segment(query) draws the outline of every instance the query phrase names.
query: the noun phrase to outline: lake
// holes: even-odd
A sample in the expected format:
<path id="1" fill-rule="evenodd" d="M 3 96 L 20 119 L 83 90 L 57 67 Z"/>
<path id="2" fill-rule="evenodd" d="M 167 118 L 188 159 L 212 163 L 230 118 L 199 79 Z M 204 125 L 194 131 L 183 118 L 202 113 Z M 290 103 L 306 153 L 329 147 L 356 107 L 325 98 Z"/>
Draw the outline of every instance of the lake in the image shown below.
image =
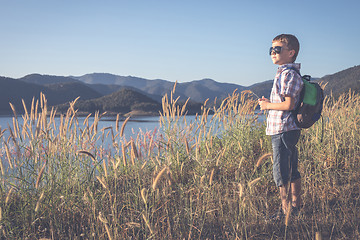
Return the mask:
<path id="1" fill-rule="evenodd" d="M 124 133 L 123 137 L 128 140 L 132 138 L 136 138 L 139 132 L 148 133 L 153 133 L 155 130 L 157 133 L 161 132 L 160 125 L 160 116 L 145 116 L 143 117 L 134 117 L 129 120 L 126 125 L 124 129 Z M 98 132 L 102 129 L 112 127 L 115 132 L 116 126 L 116 117 L 104 116 L 98 123 Z M 13 116 L 0 116 L 0 127 L 2 130 L 7 129 L 9 124 L 12 128 L 13 122 Z M 194 115 L 190 115 L 185 117 L 188 124 L 197 121 L 196 116 Z M 83 123 L 86 117 L 78 117 L 79 127 L 81 128 L 85 128 Z M 55 117 L 55 122 L 57 127 L 60 126 L 60 117 Z M 258 115 L 258 121 L 265 121 L 265 115 Z M 107 145 L 111 145 L 112 142 L 111 138 L 107 138 L 104 143 Z M 89 125 L 91 126 L 94 121 L 94 117 L 89 117 Z M 18 117 L 18 121 L 21 127 L 23 121 L 22 117 Z M 7 131 L 3 134 L 6 140 L 9 135 L 9 131 Z M 119 121 L 119 130 L 122 126 L 124 121 Z M 212 116 L 208 116 L 208 120 L 210 120 Z"/>
<path id="2" fill-rule="evenodd" d="M 128 121 L 124 130 L 124 137 L 129 138 L 135 136 L 141 131 L 145 132 L 154 130 L 159 128 L 159 116 L 150 116 L 148 117 L 136 117 L 132 118 Z M 98 124 L 98 131 L 104 128 L 113 127 L 114 131 L 116 128 L 116 117 L 102 117 Z M 0 116 L 0 128 L 3 129 L 8 128 L 9 124 L 12 128 L 13 122 L 13 117 L 7 116 Z M 79 125 L 81 127 L 83 127 L 83 123 L 86 117 L 78 117 Z M 55 117 L 56 126 L 60 126 L 60 117 Z M 94 122 L 94 117 L 89 117 L 89 123 L 90 125 Z M 18 117 L 19 124 L 23 123 L 22 117 Z M 119 121 L 119 127 L 120 129 L 124 121 Z M 6 132 L 5 135 L 6 137 Z"/>

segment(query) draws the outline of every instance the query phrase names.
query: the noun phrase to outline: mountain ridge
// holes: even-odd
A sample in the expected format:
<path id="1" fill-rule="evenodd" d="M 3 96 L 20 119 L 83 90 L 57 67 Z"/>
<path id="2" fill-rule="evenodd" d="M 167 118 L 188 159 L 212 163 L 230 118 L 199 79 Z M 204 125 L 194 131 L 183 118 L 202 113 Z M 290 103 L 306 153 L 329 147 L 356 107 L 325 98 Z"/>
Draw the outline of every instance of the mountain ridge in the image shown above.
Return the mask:
<path id="1" fill-rule="evenodd" d="M 77 77 L 70 76 L 66 77 L 36 74 L 30 74 L 18 79 L 4 77 L 0 77 L 0 114 L 7 114 L 11 113 L 10 102 L 18 109 L 22 109 L 22 98 L 29 106 L 34 96 L 36 100 L 42 91 L 46 96 L 50 106 L 59 106 L 75 99 L 80 95 L 80 102 L 90 101 L 93 107 L 101 100 L 95 100 L 107 96 L 125 89 L 129 95 L 130 93 L 136 96 L 139 92 L 142 96 L 138 98 L 148 102 L 153 101 L 160 103 L 162 98 L 165 94 L 169 95 L 175 84 L 175 82 L 159 79 L 150 80 L 132 76 L 120 76 L 108 73 L 92 73 Z M 198 107 L 195 103 L 202 103 L 209 98 L 210 102 L 214 99 L 220 100 L 226 97 L 237 89 L 239 93 L 244 90 L 251 90 L 255 95 L 269 97 L 273 80 L 269 80 L 253 84 L 249 86 L 244 86 L 231 83 L 222 83 L 208 78 L 196 80 L 190 82 L 176 83 L 175 98 L 179 96 L 181 102 L 190 97 L 191 102 Z M 335 97 L 350 89 L 357 93 L 360 91 L 360 66 L 355 66 L 314 80 L 327 84 L 325 91 L 326 95 L 332 94 Z M 132 103 L 145 108 L 146 110 L 146 104 Z M 130 106 L 127 110 L 131 110 Z"/>
<path id="2" fill-rule="evenodd" d="M 96 111 L 103 112 L 107 112 L 110 114 L 119 114 L 123 115 L 130 114 L 135 111 L 146 113 L 146 115 L 150 115 L 158 112 L 161 108 L 161 104 L 142 94 L 131 89 L 123 88 L 118 91 L 111 94 L 97 98 L 86 100 L 79 100 L 75 103 L 74 108 L 82 112 L 91 113 L 95 113 Z M 57 106 L 58 111 L 65 113 L 69 107 L 69 103 L 65 103 Z"/>
<path id="3" fill-rule="evenodd" d="M 84 82 L 88 84 L 108 84 L 119 85 L 138 89 L 145 93 L 152 95 L 163 96 L 170 93 L 175 83 L 167 80 L 157 79 L 152 80 L 130 76 L 121 76 L 105 73 L 93 73 L 73 78 Z M 211 101 L 216 98 L 224 98 L 236 89 L 240 91 L 244 90 L 247 88 L 238 84 L 228 83 L 222 83 L 208 78 L 196 80 L 189 82 L 181 83 L 177 83 L 176 92 L 174 93 L 182 98 L 186 98 L 190 97 L 193 101 L 203 102 L 209 97 Z"/>

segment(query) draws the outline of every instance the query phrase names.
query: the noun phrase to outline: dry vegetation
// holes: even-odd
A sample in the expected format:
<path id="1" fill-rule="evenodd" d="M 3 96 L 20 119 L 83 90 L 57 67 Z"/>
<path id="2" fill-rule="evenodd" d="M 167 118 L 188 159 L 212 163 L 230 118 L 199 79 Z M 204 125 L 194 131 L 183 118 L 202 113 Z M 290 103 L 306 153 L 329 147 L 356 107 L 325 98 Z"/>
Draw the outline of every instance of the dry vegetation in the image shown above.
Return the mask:
<path id="1" fill-rule="evenodd" d="M 265 126 L 254 112 L 256 105 L 246 93 L 234 93 L 222 102 L 221 107 L 214 109 L 214 115 L 210 116 L 205 102 L 202 115 L 197 116 L 195 123 L 187 121 L 185 109 L 179 108 L 172 96 L 163 98 L 163 110 L 160 120 L 162 131 L 158 135 L 151 132 L 139 134 L 136 139 L 126 139 L 123 133 L 127 120 L 120 125 L 117 119 L 116 128 L 99 129 L 97 124 L 102 115 L 96 114 L 94 124 L 89 124 L 89 118 L 80 124 L 73 103 L 58 125 L 55 124 L 55 111 L 47 109 L 46 99 L 43 95 L 40 102 L 33 102 L 31 109 L 26 111 L 20 125 L 15 114 L 12 126 L 8 126 L 9 137 L 5 138 L 4 129 L 0 132 L 2 143 L 1 159 L 0 214 L 0 237 L 4 239 L 243 239 L 360 239 L 360 198 L 358 181 L 360 176 L 360 96 L 350 93 L 342 95 L 338 100 L 326 99 L 323 115 L 324 119 L 308 130 L 304 130 L 298 145 L 300 153 L 300 169 L 303 174 L 303 195 L 304 205 L 299 217 L 291 219 L 288 224 L 267 222 L 265 218 L 279 207 L 278 192 L 272 180 L 271 145 L 270 138 L 264 135 Z M 110 138 L 113 143 L 112 149 L 103 149 L 101 142 L 106 138 Z"/>

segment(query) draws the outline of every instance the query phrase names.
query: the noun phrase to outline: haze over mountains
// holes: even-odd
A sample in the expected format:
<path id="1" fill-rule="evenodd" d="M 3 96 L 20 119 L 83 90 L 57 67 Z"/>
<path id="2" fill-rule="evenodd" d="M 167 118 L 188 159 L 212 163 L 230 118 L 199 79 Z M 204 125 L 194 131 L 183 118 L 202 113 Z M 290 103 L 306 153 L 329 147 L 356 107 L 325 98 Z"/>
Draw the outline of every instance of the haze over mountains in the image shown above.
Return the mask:
<path id="1" fill-rule="evenodd" d="M 173 89 L 174 82 L 159 79 L 151 80 L 130 76 L 121 76 L 105 73 L 93 73 L 75 77 L 54 76 L 35 74 L 31 74 L 19 79 L 15 79 L 4 77 L 0 77 L 0 114 L 10 114 L 12 109 L 8 106 L 10 101 L 20 113 L 23 109 L 22 98 L 29 108 L 33 97 L 38 98 L 41 92 L 45 93 L 49 106 L 57 106 L 59 111 L 65 111 L 68 102 L 80 97 L 76 107 L 83 112 L 105 111 L 113 113 L 118 113 L 125 114 L 136 111 L 143 114 L 157 113 L 161 108 L 161 98 Z M 223 83 L 217 82 L 211 79 L 204 79 L 183 83 L 177 83 L 175 94 L 183 101 L 190 97 L 189 108 L 200 109 L 201 104 L 208 98 L 212 102 L 215 98 L 222 99 L 226 97 L 236 89 L 240 92 L 244 90 L 252 90 L 256 95 L 268 97 L 272 86 L 272 80 L 262 82 L 249 86 L 245 86 L 229 83 Z M 356 66 L 331 75 L 327 75 L 317 80 L 318 81 L 328 83 L 324 93 L 328 94 L 332 91 L 333 95 L 337 96 L 350 89 L 359 94 L 360 88 L 360 66 Z"/>

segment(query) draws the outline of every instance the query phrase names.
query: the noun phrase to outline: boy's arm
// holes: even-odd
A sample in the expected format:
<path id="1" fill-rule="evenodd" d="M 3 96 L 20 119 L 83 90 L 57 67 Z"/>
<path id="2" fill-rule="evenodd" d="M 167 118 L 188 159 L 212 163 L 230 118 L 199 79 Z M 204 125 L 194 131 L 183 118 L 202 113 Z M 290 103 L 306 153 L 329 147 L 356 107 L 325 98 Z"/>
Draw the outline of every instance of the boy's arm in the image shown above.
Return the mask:
<path id="1" fill-rule="evenodd" d="M 272 103 L 267 99 L 263 97 L 262 98 L 258 100 L 260 107 L 261 110 L 271 110 L 288 111 L 293 110 L 295 106 L 295 99 L 289 96 L 285 96 L 285 101 L 280 103 Z"/>

